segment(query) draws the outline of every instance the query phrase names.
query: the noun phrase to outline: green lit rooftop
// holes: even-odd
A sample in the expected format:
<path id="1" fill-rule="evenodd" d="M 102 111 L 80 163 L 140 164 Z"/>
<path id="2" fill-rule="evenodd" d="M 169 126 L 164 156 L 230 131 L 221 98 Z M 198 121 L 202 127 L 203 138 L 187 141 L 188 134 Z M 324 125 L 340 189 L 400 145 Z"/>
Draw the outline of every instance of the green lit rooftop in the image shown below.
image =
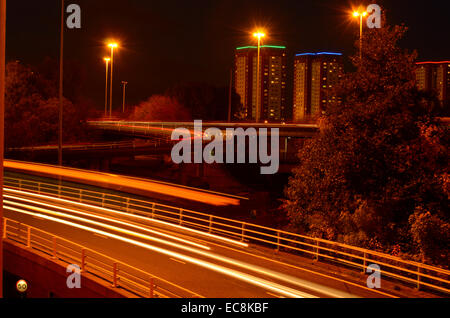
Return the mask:
<path id="1" fill-rule="evenodd" d="M 261 48 L 267 48 L 282 49 L 286 49 L 286 47 L 284 46 L 267 45 L 261 45 Z M 245 46 L 241 47 L 237 47 L 236 50 L 253 49 L 257 49 L 257 46 Z"/>

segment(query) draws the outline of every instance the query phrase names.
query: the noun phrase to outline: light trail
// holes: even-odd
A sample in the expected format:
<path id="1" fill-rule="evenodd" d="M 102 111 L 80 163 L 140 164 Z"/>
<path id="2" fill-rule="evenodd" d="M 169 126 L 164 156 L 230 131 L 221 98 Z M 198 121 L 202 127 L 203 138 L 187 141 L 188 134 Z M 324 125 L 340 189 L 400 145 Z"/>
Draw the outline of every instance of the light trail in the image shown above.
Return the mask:
<path id="1" fill-rule="evenodd" d="M 303 292 L 275 283 L 247 274 L 231 269 L 205 261 L 198 259 L 176 252 L 171 251 L 145 243 L 97 229 L 64 220 L 38 213 L 31 212 L 5 205 L 6 209 L 11 211 L 36 217 L 49 220 L 58 223 L 81 229 L 93 233 L 102 235 L 133 245 L 159 253 L 191 263 L 225 275 L 231 277 L 244 281 L 253 285 L 258 286 L 283 295 L 287 297 L 300 298 L 308 297 L 313 298 L 317 298 L 314 296 Z"/>
<path id="2" fill-rule="evenodd" d="M 145 221 L 151 222 L 189 232 L 208 237 L 213 239 L 222 241 L 237 245 L 243 247 L 248 247 L 248 244 L 224 237 L 202 231 L 197 230 L 171 223 L 151 218 L 141 216 L 116 210 L 111 209 L 79 202 L 68 200 L 46 195 L 38 194 L 26 191 L 13 189 L 12 188 L 4 187 L 5 192 L 9 192 L 19 194 L 50 200 L 73 205 L 80 207 L 91 209 L 95 209 L 106 212 L 133 218 Z"/>
<path id="3" fill-rule="evenodd" d="M 24 208 L 27 208 L 38 212 L 45 213 L 66 218 L 83 222 L 98 226 L 121 233 L 126 234 L 133 236 L 160 243 L 164 245 L 168 245 L 177 248 L 193 252 L 193 250 L 186 246 L 171 242 L 167 241 L 154 237 L 142 234 L 114 226 L 99 222 L 59 212 L 49 210 L 30 205 L 23 204 L 7 200 L 3 200 L 5 204 L 9 204 Z M 205 246 L 204 248 L 208 249 L 210 248 Z M 73 211 L 74 210 L 68 210 Z"/>
<path id="4" fill-rule="evenodd" d="M 188 251 L 211 259 L 238 267 L 283 281 L 294 285 L 327 295 L 327 296 L 339 298 L 349 298 L 354 296 L 352 295 L 332 288 L 326 287 L 285 274 L 270 270 L 251 264 L 239 261 L 238 260 L 215 254 L 194 249 L 190 249 L 185 247 L 183 249 Z M 27 207 L 41 212 L 45 211 L 50 214 L 57 215 L 66 215 L 60 213 L 34 207 L 34 206 L 26 206 L 18 205 L 23 207 Z M 142 237 L 140 234 L 134 232 L 128 231 L 131 235 Z M 30 200 L 26 201 L 39 204 L 40 203 Z M 102 223 L 95 222 L 96 225 L 102 226 Z M 70 209 L 60 208 L 69 211 L 73 211 Z M 52 207 L 60 209 L 57 205 Z M 84 219 L 74 217 L 79 220 L 79 219 L 83 220 Z M 116 228 L 116 231 L 120 232 L 121 231 Z M 10 201 L 5 201 L 6 203 L 10 203 Z M 85 221 L 89 223 L 89 219 Z M 107 226 L 105 228 L 111 228 Z"/>
<path id="5" fill-rule="evenodd" d="M 400 298 L 398 297 L 381 291 L 376 289 L 372 289 L 364 285 L 359 284 L 342 279 L 335 276 L 324 274 L 320 272 L 308 269 L 304 267 L 300 267 L 300 265 L 294 265 L 281 260 L 277 260 L 269 257 L 251 253 L 251 252 L 236 249 L 231 247 L 220 245 L 214 243 L 210 243 L 213 245 L 217 245 L 231 251 L 235 252 L 260 259 L 266 261 L 270 262 L 304 272 L 306 272 L 313 275 L 318 276 L 325 278 L 329 280 L 333 280 L 344 284 L 353 286 L 362 289 L 372 292 L 378 293 L 378 294 L 392 298 Z"/>
<path id="6" fill-rule="evenodd" d="M 66 208 L 50 204 L 18 197 L 5 194 L 4 197 L 21 201 L 35 204 L 69 212 L 98 219 L 111 222 L 118 224 L 127 226 L 147 232 L 185 243 L 207 250 L 211 249 L 207 246 L 203 245 L 190 241 L 171 235 L 167 234 L 130 223 L 97 215 L 76 210 Z M 4 202 L 9 202 L 12 204 L 14 202 L 6 201 Z"/>
<path id="7" fill-rule="evenodd" d="M 229 197 L 210 191 L 201 191 L 197 189 L 186 187 L 173 185 L 168 183 L 158 182 L 129 177 L 70 168 L 64 168 L 47 165 L 35 164 L 5 160 L 4 167 L 8 169 L 14 169 L 23 170 L 28 172 L 41 173 L 65 178 L 74 179 L 98 183 L 103 183 L 118 186 L 132 187 L 133 188 L 184 199 L 219 206 L 240 205 L 240 198 L 231 196 Z"/>

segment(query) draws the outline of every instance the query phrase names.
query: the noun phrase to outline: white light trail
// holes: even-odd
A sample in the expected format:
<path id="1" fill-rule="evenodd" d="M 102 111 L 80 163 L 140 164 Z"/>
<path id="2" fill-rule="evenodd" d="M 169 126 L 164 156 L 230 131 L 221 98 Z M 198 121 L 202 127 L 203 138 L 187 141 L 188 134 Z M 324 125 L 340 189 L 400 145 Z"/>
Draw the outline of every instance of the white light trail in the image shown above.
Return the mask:
<path id="1" fill-rule="evenodd" d="M 5 205 L 5 209 L 23 214 L 29 215 L 74 227 L 90 232 L 102 235 L 124 242 L 150 250 L 197 265 L 223 274 L 246 282 L 283 295 L 287 297 L 300 298 L 308 297 L 311 298 L 315 298 L 315 296 L 272 282 L 247 274 L 231 269 L 195 258 L 148 244 L 114 234 L 93 228 L 57 218 L 38 213 L 31 212 Z"/>
<path id="2" fill-rule="evenodd" d="M 90 209 L 94 209 L 119 215 L 130 217 L 141 220 L 156 223 L 167 226 L 179 229 L 185 231 L 208 237 L 214 239 L 226 242 L 243 247 L 248 247 L 248 244 L 243 242 L 217 235 L 193 229 L 179 225 L 155 219 L 141 216 L 116 210 L 111 209 L 93 205 L 83 203 L 40 194 L 33 193 L 31 192 L 4 187 L 5 192 L 9 192 L 18 194 L 22 194 L 34 197 L 53 200 L 54 201 L 65 203 L 81 207 Z"/>
<path id="3" fill-rule="evenodd" d="M 295 285 L 299 287 L 306 288 L 310 290 L 324 294 L 330 297 L 345 298 L 349 298 L 354 297 L 353 295 L 348 293 L 337 290 L 336 289 L 324 286 L 300 279 L 296 277 L 284 274 L 257 266 L 249 263 L 242 262 L 238 260 L 215 254 L 194 249 L 188 249 L 188 251 L 228 264 L 243 268 L 264 275 Z M 72 203 L 72 200 L 67 202 Z"/>
<path id="4" fill-rule="evenodd" d="M 7 200 L 4 200 L 4 203 L 12 205 L 19 207 L 26 208 L 39 212 L 70 219 L 75 220 L 93 225 L 98 226 L 121 233 L 145 239 L 151 241 L 159 243 L 177 248 L 190 251 L 194 251 L 194 250 L 186 246 L 164 240 L 154 237 L 142 234 L 132 231 L 121 228 L 103 223 L 79 217 L 64 213 L 54 211 L 30 205 L 23 204 Z M 208 249 L 210 248 L 205 246 L 204 248 Z M 60 207 L 56 207 L 57 209 L 61 209 Z"/>
<path id="5" fill-rule="evenodd" d="M 167 234 L 130 223 L 96 215 L 91 213 L 87 213 L 67 208 L 37 201 L 35 201 L 19 197 L 9 195 L 5 194 L 4 197 L 30 203 L 48 207 L 73 213 L 106 221 L 130 227 L 161 236 L 188 244 L 194 246 L 207 250 L 211 249 L 207 246 L 200 244 L 187 240 L 181 238 L 176 236 Z M 9 202 L 13 205 L 13 202 L 9 201 L 4 202 Z"/>

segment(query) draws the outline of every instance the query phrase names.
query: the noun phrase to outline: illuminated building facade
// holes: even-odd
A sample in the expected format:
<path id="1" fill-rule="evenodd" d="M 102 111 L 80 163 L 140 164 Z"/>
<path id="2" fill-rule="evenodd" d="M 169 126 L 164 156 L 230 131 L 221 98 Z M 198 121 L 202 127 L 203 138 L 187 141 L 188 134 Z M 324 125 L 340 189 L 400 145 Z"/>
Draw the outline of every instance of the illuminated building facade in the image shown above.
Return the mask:
<path id="1" fill-rule="evenodd" d="M 298 122 L 315 115 L 326 109 L 328 105 L 339 102 L 337 97 L 332 94 L 333 87 L 339 82 L 343 74 L 343 57 L 341 53 L 323 52 L 317 53 L 304 53 L 296 55 L 294 63 L 294 85 L 293 108 L 293 121 Z"/>
<path id="2" fill-rule="evenodd" d="M 287 72 L 286 68 L 287 62 L 286 47 L 282 46 L 262 45 L 260 52 L 260 90 L 261 120 L 269 122 L 279 122 L 286 121 L 286 82 Z M 251 120 L 256 119 L 257 87 L 257 46 L 237 47 L 235 55 L 235 87 L 236 93 L 240 96 L 242 104 L 244 108 L 246 119 Z"/>
<path id="3" fill-rule="evenodd" d="M 423 62 L 417 63 L 416 70 L 416 83 L 417 87 L 421 90 L 430 91 L 435 91 L 440 102 L 444 104 L 448 105 L 450 99 L 448 94 L 450 86 L 450 61 L 444 61 L 440 62 Z"/>

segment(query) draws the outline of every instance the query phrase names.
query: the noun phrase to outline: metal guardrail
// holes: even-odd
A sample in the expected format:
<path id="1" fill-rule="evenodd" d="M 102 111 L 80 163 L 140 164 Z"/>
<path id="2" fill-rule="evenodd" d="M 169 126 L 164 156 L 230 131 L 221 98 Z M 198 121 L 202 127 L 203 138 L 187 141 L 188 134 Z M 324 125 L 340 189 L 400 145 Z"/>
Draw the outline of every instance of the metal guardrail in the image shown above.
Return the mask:
<path id="1" fill-rule="evenodd" d="M 131 148 L 135 149 L 141 147 L 156 147 L 161 143 L 157 140 L 150 144 L 148 143 L 132 141 L 128 141 L 105 143 L 84 144 L 78 145 L 67 145 L 63 146 L 63 150 L 68 151 L 76 151 L 99 150 L 121 149 L 124 148 Z M 23 151 L 29 151 L 33 152 L 38 151 L 52 151 L 58 148 L 57 146 L 50 145 L 48 146 L 37 146 L 17 148 L 9 148 L 6 150 L 12 152 Z"/>
<path id="2" fill-rule="evenodd" d="M 254 224 L 171 206 L 160 204 L 155 202 L 140 200 L 124 196 L 116 195 L 47 183 L 19 179 L 5 178 L 4 185 L 11 188 L 29 191 L 107 208 L 114 209 L 195 229 L 243 241 L 251 242 L 281 250 L 310 256 L 318 260 L 322 259 L 365 272 L 369 264 L 378 264 L 381 268 L 381 274 L 394 280 L 406 283 L 419 288 L 426 288 L 444 293 L 450 294 L 450 271 L 422 263 L 402 259 L 391 255 L 327 240 L 307 236 Z"/>
<path id="3" fill-rule="evenodd" d="M 193 129 L 194 123 L 192 122 L 155 122 L 125 121 L 87 121 L 88 125 L 101 130 L 110 130 L 125 133 L 146 135 L 156 135 L 167 136 L 167 141 L 171 141 L 170 137 L 174 129 L 178 127 Z M 241 128 L 245 130 L 249 128 L 279 128 L 279 137 L 311 137 L 317 134 L 319 130 L 319 126 L 316 124 L 277 124 L 271 123 L 269 124 L 241 123 L 206 122 L 202 124 L 203 130 L 212 127 L 218 128 L 224 130 L 228 128 L 232 129 Z"/>
<path id="4" fill-rule="evenodd" d="M 164 143 L 171 142 L 170 134 L 171 135 L 173 131 L 165 127 L 163 123 L 158 123 L 156 127 L 154 123 L 136 123 L 122 122 L 119 121 L 115 122 L 89 122 L 89 126 L 90 125 L 99 129 L 106 130 L 115 130 L 121 132 L 132 133 L 130 134 L 141 133 L 145 135 L 160 135 L 160 142 Z"/>
<path id="5" fill-rule="evenodd" d="M 56 260 L 62 261 L 68 265 L 75 264 L 79 266 L 82 272 L 89 273 L 105 281 L 111 283 L 112 288 L 119 288 L 141 297 L 150 298 L 175 298 L 190 297 L 197 298 L 202 296 L 135 267 L 131 266 L 98 252 L 58 236 L 4 217 L 3 228 L 3 238 L 16 242 L 29 248 L 46 254 Z"/>

